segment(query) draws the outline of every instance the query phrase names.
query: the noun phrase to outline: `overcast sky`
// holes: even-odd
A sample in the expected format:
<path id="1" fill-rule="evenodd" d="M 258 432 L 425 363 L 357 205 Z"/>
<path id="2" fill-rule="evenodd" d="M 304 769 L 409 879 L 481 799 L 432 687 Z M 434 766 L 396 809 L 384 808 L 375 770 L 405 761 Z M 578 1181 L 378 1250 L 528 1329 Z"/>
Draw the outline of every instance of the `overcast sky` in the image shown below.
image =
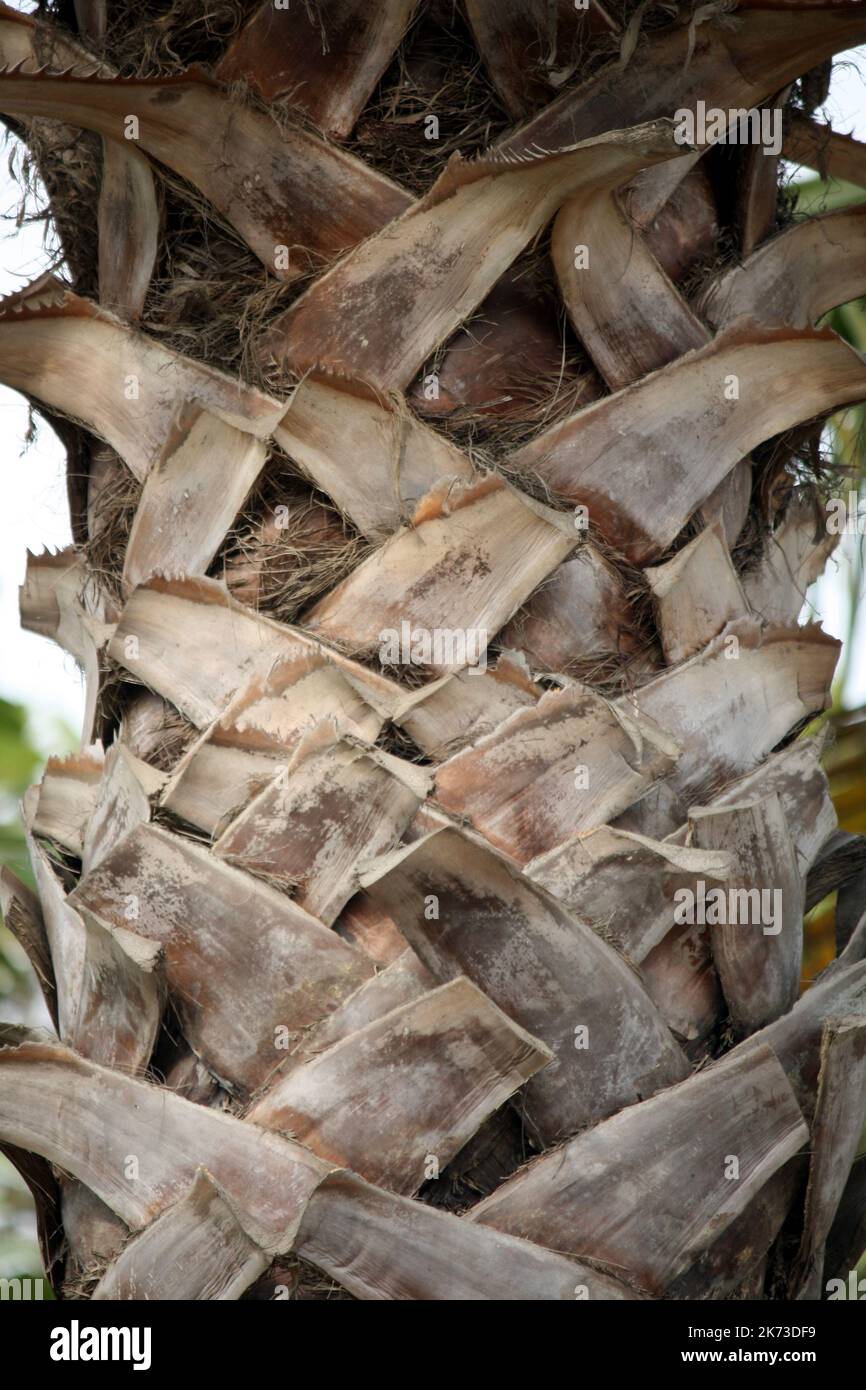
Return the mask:
<path id="1" fill-rule="evenodd" d="M 23 448 L 29 420 L 26 404 L 18 394 L 0 386 L 0 652 L 2 656 L 0 696 L 26 704 L 31 713 L 35 736 L 45 752 L 58 745 L 56 722 L 59 717 L 79 730 L 83 709 L 83 688 L 75 663 L 49 640 L 19 630 L 17 589 L 24 576 L 26 549 L 58 548 L 70 543 L 64 476 L 65 459 L 59 443 L 48 425 L 40 425 L 34 442 Z M 7 294 L 39 274 L 49 264 L 39 224 L 18 229 L 8 222 L 0 225 L 0 294 Z M 827 111 L 836 129 L 853 133 L 866 141 L 866 50 L 862 49 L 837 65 Z M 844 557 L 830 566 L 830 574 L 814 588 L 812 599 L 827 631 L 842 636 L 847 628 L 848 599 Z M 866 703 L 866 602 L 861 607 L 853 662 L 844 698 L 851 707 Z M 14 216 L 19 197 L 3 161 L 0 213 Z M 845 537 L 846 547 L 862 544 L 862 538 Z M 31 6 L 18 3 L 17 8 L 28 10 Z"/>

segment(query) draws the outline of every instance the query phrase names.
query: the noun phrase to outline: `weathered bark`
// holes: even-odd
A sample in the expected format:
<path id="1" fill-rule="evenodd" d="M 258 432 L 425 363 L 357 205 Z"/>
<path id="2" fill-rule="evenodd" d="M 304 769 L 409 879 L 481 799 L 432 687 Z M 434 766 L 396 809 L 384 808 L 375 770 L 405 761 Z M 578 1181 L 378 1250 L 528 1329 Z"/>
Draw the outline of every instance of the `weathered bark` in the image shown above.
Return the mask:
<path id="1" fill-rule="evenodd" d="M 788 150 L 861 181 L 862 148 L 793 111 L 793 83 L 866 35 L 862 4 L 744 0 L 733 20 L 708 6 L 690 16 L 544 0 L 423 4 L 233 7 L 229 38 L 168 14 L 151 24 L 121 0 L 43 7 L 79 32 L 0 7 L 0 109 L 34 149 L 73 282 L 47 274 L 0 304 L 0 377 L 59 425 L 69 449 L 75 544 L 59 555 L 30 556 L 20 602 L 24 627 L 58 642 L 85 671 L 87 694 L 80 753 L 50 763 L 24 803 L 38 893 L 2 871 L 3 914 L 33 963 L 57 1036 L 0 1032 L 0 1141 L 37 1196 L 43 1256 L 59 1291 L 101 1300 L 268 1297 L 279 1286 L 301 1298 L 305 1261 L 360 1300 L 813 1299 L 861 1254 L 866 1192 L 857 1146 L 863 1118 L 866 942 L 860 837 L 837 832 L 818 740 L 798 736 L 828 706 L 838 643 L 798 621 L 806 590 L 833 552 L 820 477 L 797 442 L 831 411 L 866 399 L 864 360 L 819 319 L 866 289 L 861 208 L 786 224 L 775 153 L 732 143 L 723 161 L 677 128 L 682 111 L 762 107 L 785 118 Z M 798 1000 L 804 909 L 838 887 L 838 958 Z M 783 897 L 771 921 L 693 920 L 679 910 L 712 894 Z"/>

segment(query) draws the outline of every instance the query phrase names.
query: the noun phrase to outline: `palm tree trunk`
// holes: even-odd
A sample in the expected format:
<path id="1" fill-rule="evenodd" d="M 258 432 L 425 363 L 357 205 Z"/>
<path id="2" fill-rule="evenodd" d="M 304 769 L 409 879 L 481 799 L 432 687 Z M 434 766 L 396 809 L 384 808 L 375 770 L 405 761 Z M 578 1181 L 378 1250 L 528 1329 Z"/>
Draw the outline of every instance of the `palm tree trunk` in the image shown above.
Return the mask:
<path id="1" fill-rule="evenodd" d="M 0 1053 L 0 1140 L 34 1191 L 51 1284 L 66 1298 L 634 1299 L 820 1296 L 860 1252 L 866 1209 L 858 1150 L 866 1107 L 866 920 L 858 914 L 862 839 L 840 835 L 820 756 L 839 644 L 799 618 L 805 591 L 835 548 L 826 503 L 841 487 L 817 447 L 825 417 L 866 397 L 866 363 L 820 319 L 866 291 L 862 208 L 797 221 L 780 187 L 780 151 L 808 147 L 832 56 L 866 39 L 863 5 L 747 0 L 737 11 L 590 0 L 301 2 L 44 0 L 35 19 L 0 6 L 0 112 L 32 151 L 66 262 L 0 305 L 0 376 L 54 423 L 68 449 L 74 546 L 29 559 L 21 622 L 71 651 L 86 675 L 87 703 L 80 753 L 52 761 L 23 804 L 37 893 L 4 870 L 3 913 L 37 969 L 56 1034 L 4 1028 Z M 838 955 L 801 996 L 804 912 L 840 888 Z M 847 178 L 863 177 L 856 145 L 831 146 Z"/>

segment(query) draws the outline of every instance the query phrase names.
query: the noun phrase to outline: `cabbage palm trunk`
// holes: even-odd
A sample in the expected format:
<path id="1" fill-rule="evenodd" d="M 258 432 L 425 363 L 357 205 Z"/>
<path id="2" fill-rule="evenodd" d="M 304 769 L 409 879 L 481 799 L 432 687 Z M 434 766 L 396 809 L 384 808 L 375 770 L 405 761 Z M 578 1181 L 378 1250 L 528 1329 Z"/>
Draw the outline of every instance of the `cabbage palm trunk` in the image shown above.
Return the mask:
<path id="1" fill-rule="evenodd" d="M 866 207 L 795 219 L 780 184 L 781 145 L 866 182 L 865 150 L 816 121 L 833 55 L 866 40 L 865 4 L 770 0 L 700 7 L 558 0 L 296 1 L 46 0 L 32 18 L 0 5 L 0 112 L 29 148 L 64 248 L 64 265 L 0 304 L 0 375 L 52 422 L 68 448 L 73 547 L 30 558 L 20 604 L 24 626 L 57 640 L 82 666 L 88 695 L 80 753 L 50 763 L 23 803 L 37 892 L 3 872 L 5 918 L 33 960 L 56 1032 L 4 1030 L 0 1055 L 0 1140 L 34 1190 L 48 1275 L 63 1297 L 458 1299 L 825 1298 L 866 1244 L 866 1187 L 858 1152 L 866 1105 L 866 920 L 856 912 L 861 842 L 840 844 L 814 720 L 827 707 L 839 644 L 799 617 L 805 592 L 837 542 L 825 502 L 846 490 L 817 447 L 825 417 L 866 397 L 866 362 L 820 320 L 866 291 Z M 801 994 L 804 911 L 836 887 L 848 893 L 836 960 Z"/>

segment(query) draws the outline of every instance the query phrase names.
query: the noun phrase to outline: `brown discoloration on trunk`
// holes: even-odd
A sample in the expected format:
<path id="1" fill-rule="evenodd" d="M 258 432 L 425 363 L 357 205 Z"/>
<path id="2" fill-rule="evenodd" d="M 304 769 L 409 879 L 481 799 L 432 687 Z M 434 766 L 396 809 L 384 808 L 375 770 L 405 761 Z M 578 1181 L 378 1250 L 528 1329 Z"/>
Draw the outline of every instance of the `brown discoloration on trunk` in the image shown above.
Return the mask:
<path id="1" fill-rule="evenodd" d="M 573 549 L 577 535 L 560 515 L 525 498 L 496 477 L 468 489 L 466 504 L 449 515 L 437 491 L 433 512 L 425 517 L 424 502 L 419 505 L 417 525 L 401 531 L 357 568 L 354 574 L 313 607 L 304 619 L 309 630 L 333 641 L 350 641 L 369 653 L 380 649 L 392 633 L 391 645 L 401 641 L 404 623 L 411 634 L 416 629 L 432 641 L 437 631 L 450 637 L 440 656 L 422 657 L 420 663 L 439 671 L 457 669 L 478 658 L 493 637 L 531 591 Z M 452 629 L 449 619 L 457 609 L 459 593 L 460 629 Z M 477 649 L 468 651 L 473 639 Z"/>
<path id="2" fill-rule="evenodd" d="M 111 79 L 0 73 L 0 108 L 11 115 L 47 117 L 78 124 L 112 139 L 123 139 L 125 118 L 138 117 L 140 148 L 197 186 L 236 229 L 271 273 L 287 281 L 355 245 L 405 209 L 409 198 L 401 190 L 357 160 L 297 126 L 281 129 L 258 111 L 233 102 L 205 74 L 191 70 L 179 78 Z M 287 266 L 275 256 L 280 245 L 288 251 Z M 202 148 L 213 152 L 212 158 L 201 159 Z"/>
<path id="3" fill-rule="evenodd" d="M 470 163 L 455 156 L 429 195 L 381 233 L 360 246 L 324 276 L 272 330 L 267 343 L 294 370 L 303 371 L 320 364 L 348 376 L 357 374 L 384 390 L 407 387 L 427 357 L 477 307 L 519 253 L 539 233 L 563 199 L 582 190 L 584 204 L 628 181 L 644 166 L 683 152 L 673 141 L 671 123 L 661 122 L 632 130 L 610 132 L 583 145 L 546 147 L 523 159 L 494 154 Z"/>
<path id="4" fill-rule="evenodd" d="M 652 375 L 560 423 L 511 456 L 515 468 L 537 470 L 553 490 L 589 508 L 589 519 L 635 563 L 644 564 L 658 557 L 715 488 L 756 445 L 799 422 L 862 398 L 866 390 L 866 368 L 858 356 L 830 332 L 767 330 L 742 323 Z M 739 382 L 742 396 L 724 395 L 733 378 Z M 610 447 L 613 437 L 620 436 L 615 453 Z M 698 439 L 700 460 L 694 454 Z"/>
<path id="5" fill-rule="evenodd" d="M 582 12 L 566 0 L 467 0 L 467 14 L 480 51 L 494 83 L 509 111 L 516 117 L 525 116 L 550 99 L 556 88 L 573 75 L 578 54 L 588 31 L 608 34 L 617 27 L 600 6 L 590 5 Z"/>
<path id="6" fill-rule="evenodd" d="M 732 863 L 732 876 L 721 895 L 725 904 L 714 923 L 707 914 L 713 956 L 735 1028 L 741 1037 L 788 1012 L 798 998 L 802 963 L 803 940 L 804 886 L 779 796 L 772 794 L 760 800 L 736 803 L 721 809 L 692 807 L 689 818 L 693 842 L 702 848 L 729 852 Z"/>
<path id="7" fill-rule="evenodd" d="M 365 861 L 392 848 L 402 836 L 424 798 L 430 780 L 410 764 L 340 741 L 333 727 L 325 722 L 303 740 L 292 757 L 277 775 L 224 830 L 213 849 L 218 859 L 285 882 L 300 906 L 330 926 L 358 887 L 358 874 Z"/>
<path id="8" fill-rule="evenodd" d="M 741 255 L 747 256 L 770 235 L 775 226 L 777 214 L 779 173 L 781 163 L 780 156 L 769 152 L 759 145 L 752 145 L 745 150 L 736 189 L 736 218 L 739 228 L 739 248 Z M 763 108 L 770 112 L 781 130 L 783 111 L 791 89 L 787 87 L 771 102 L 763 103 Z"/>
<path id="9" fill-rule="evenodd" d="M 532 682 L 524 661 L 514 652 L 502 652 L 496 667 L 480 672 L 477 668 L 455 672 L 427 685 L 405 698 L 395 713 L 395 721 L 423 751 L 437 761 L 490 732 L 517 710 L 531 707 L 542 695 L 544 689 Z"/>
<path id="10" fill-rule="evenodd" d="M 640 976 L 649 996 L 674 1034 L 684 1042 L 690 1057 L 706 1041 L 722 1017 L 724 1001 L 718 976 L 713 964 L 708 927 L 685 924 L 681 926 L 674 925 L 641 962 Z"/>
<path id="11" fill-rule="evenodd" d="M 62 1226 L 75 1257 L 67 1260 L 65 1271 L 65 1290 L 76 1288 L 76 1279 L 86 1286 L 92 1286 L 93 1270 L 101 1270 L 121 1252 L 130 1234 L 127 1224 L 83 1183 L 67 1175 L 60 1178 Z"/>
<path id="12" fill-rule="evenodd" d="M 763 1047 L 746 1059 L 725 1060 L 661 1095 L 629 1109 L 569 1142 L 562 1150 L 538 1159 L 473 1210 L 470 1220 L 620 1267 L 657 1297 L 736 1218 L 765 1183 L 808 1140 L 808 1131 L 784 1074 L 770 1048 Z M 733 1183 L 725 1174 L 732 1155 L 738 1160 L 739 1180 Z"/>
<path id="13" fill-rule="evenodd" d="M 576 834 L 523 866 L 527 876 L 552 893 L 582 920 L 590 924 L 636 964 L 644 960 L 658 943 L 674 929 L 674 903 L 677 890 L 694 887 L 700 877 L 714 884 L 727 881 L 731 867 L 728 854 L 703 850 L 685 849 L 604 825 L 590 832 Z"/>
<path id="14" fill-rule="evenodd" d="M 233 601 L 224 587 L 213 580 L 152 580 L 135 591 L 126 604 L 109 647 L 110 654 L 150 687 L 166 697 L 199 728 L 205 729 L 228 713 L 230 704 L 237 695 L 254 731 L 258 722 L 275 714 L 275 724 L 291 723 L 291 707 L 271 709 L 269 695 L 280 693 L 259 685 L 276 666 L 284 668 L 291 684 L 301 662 L 329 662 L 374 711 L 395 710 L 403 692 L 391 681 L 326 647 L 305 629 L 279 624 Z M 264 747 L 284 747 L 272 733 Z M 263 710 L 255 708 L 261 688 Z M 248 746 L 257 746 L 254 733 Z"/>
<path id="15" fill-rule="evenodd" d="M 627 664 L 640 653 L 639 665 L 651 664 L 651 658 L 644 655 L 624 582 L 614 566 L 606 562 L 596 547 L 587 541 L 573 557 L 565 561 L 535 593 L 502 632 L 501 641 L 522 650 L 537 671 L 568 673 L 582 666 L 603 665 L 611 659 Z"/>
<path id="16" fill-rule="evenodd" d="M 525 1089 L 526 1116 L 532 1128 L 548 1143 L 681 1077 L 686 1071 L 684 1058 L 627 964 L 589 929 L 486 849 L 451 830 L 433 833 L 383 864 L 384 876 L 366 886 L 375 900 L 383 902 L 426 965 L 441 980 L 465 974 L 521 1025 L 552 1048 L 555 1058 Z M 580 1028 L 588 1028 L 588 1047 L 578 1046 Z"/>
<path id="17" fill-rule="evenodd" d="M 628 827 L 661 839 L 685 820 L 689 805 L 710 801 L 726 783 L 755 769 L 793 728 L 828 706 L 838 646 L 816 626 L 760 631 L 755 624 L 737 622 L 693 659 L 656 678 L 622 703 L 635 714 L 654 720 L 681 744 L 683 751 L 666 782 L 675 795 L 673 804 L 661 814 L 647 802 L 647 815 Z M 747 728 L 736 716 L 745 707 L 761 708 L 762 718 Z M 737 650 L 737 659 L 729 659 L 725 652 Z"/>
<path id="18" fill-rule="evenodd" d="M 487 1117 L 551 1058 L 549 1050 L 506 1017 L 469 980 L 459 978 L 402 1005 L 347 1036 L 277 1081 L 247 1114 L 249 1122 L 288 1133 L 322 1157 L 390 1190 L 411 1195 L 446 1166 Z"/>
<path id="19" fill-rule="evenodd" d="M 744 315 L 764 324 L 786 323 L 799 329 L 812 326 L 831 308 L 866 291 L 866 251 L 864 247 L 866 204 L 800 220 L 752 253 L 740 266 L 730 268 L 708 287 L 701 299 L 701 314 L 717 329 Z M 809 275 L 797 274 L 793 268 L 806 262 L 809 266 Z"/>
<path id="20" fill-rule="evenodd" d="M 709 341 L 709 333 L 683 299 L 611 191 L 604 197 L 574 196 L 563 205 L 554 223 L 550 250 L 563 298 L 574 326 L 611 391 L 615 391 Z"/>
<path id="21" fill-rule="evenodd" d="M 403 940 L 398 954 L 376 974 L 367 980 L 339 1006 L 318 1024 L 305 1032 L 287 1058 L 279 1064 L 278 1070 L 269 1081 L 269 1095 L 297 1069 L 351 1035 L 377 1021 L 387 1014 L 417 1000 L 435 986 L 435 981 L 421 961 Z M 353 944 L 363 947 L 364 942 L 355 940 Z"/>
<path id="22" fill-rule="evenodd" d="M 636 185 L 655 174 L 660 179 L 674 169 L 674 161 L 642 175 L 622 197 L 625 210 L 643 232 L 647 246 L 669 278 L 677 285 L 715 248 L 720 232 L 719 215 L 714 187 L 702 162 L 689 168 L 662 206 L 657 205 L 669 190 L 662 188 L 659 200 L 654 200 L 650 191 L 642 199 Z M 692 165 L 694 156 L 684 158 L 684 167 Z"/>
<path id="23" fill-rule="evenodd" d="M 344 939 L 356 946 L 380 964 L 387 966 L 398 961 L 407 950 L 407 942 L 389 914 L 376 905 L 364 891 L 354 896 L 334 925 L 335 931 Z"/>
<path id="24" fill-rule="evenodd" d="M 677 744 L 655 725 L 631 721 L 627 715 L 586 687 L 578 686 L 545 694 L 534 707 L 514 713 L 502 726 L 441 766 L 436 774 L 435 799 L 450 813 L 470 819 L 489 841 L 521 865 L 552 848 L 574 833 L 592 830 L 625 810 L 671 769 L 678 755 Z"/>
<path id="25" fill-rule="evenodd" d="M 469 478 L 473 470 L 468 458 L 441 436 L 416 420 L 400 397 L 370 398 L 370 393 L 356 394 L 354 381 L 322 374 L 306 376 L 293 393 L 291 403 L 275 431 L 275 440 L 296 460 L 319 487 L 326 491 L 366 536 L 383 539 L 407 519 L 418 502 L 443 476 Z"/>
<path id="26" fill-rule="evenodd" d="M 77 908 L 163 948 L 167 986 L 184 1032 L 192 1047 L 225 1083 L 243 1093 L 257 1088 L 279 1061 L 278 1034 L 288 1038 L 321 1019 L 372 974 L 373 965 L 325 929 L 322 924 L 267 885 L 220 862 L 194 843 L 156 828 L 143 827 L 131 832 L 77 887 L 71 898 Z"/>
<path id="27" fill-rule="evenodd" d="M 560 400 L 580 407 L 603 395 L 603 386 L 595 374 L 585 369 L 578 371 L 567 361 L 561 325 L 553 313 L 549 286 L 540 275 L 519 263 L 502 278 L 480 305 L 476 314 L 448 340 L 435 360 L 435 392 L 427 370 L 423 368 L 407 394 L 412 408 L 420 415 L 443 424 L 476 418 L 496 422 L 522 422 L 544 414 L 539 408 L 540 383 L 550 383 Z"/>
<path id="28" fill-rule="evenodd" d="M 0 377 L 8 384 L 85 423 L 117 452 L 135 477 L 143 480 L 173 436 L 177 404 L 188 400 L 210 410 L 225 424 L 261 439 L 272 433 L 286 405 L 207 366 L 173 352 L 60 286 L 55 289 L 48 304 L 38 295 L 24 297 L 22 309 L 10 299 L 6 313 L 0 315 Z"/>
<path id="29" fill-rule="evenodd" d="M 587 81 L 568 90 L 514 134 L 504 140 L 500 147 L 516 153 L 536 145 L 548 149 L 588 138 L 602 130 L 673 115 L 679 109 L 693 109 L 700 98 L 710 107 L 747 108 L 780 90 L 782 86 L 824 58 L 866 38 L 866 18 L 854 2 L 835 11 L 770 12 L 762 8 L 743 14 L 736 29 L 704 24 L 692 37 L 687 26 L 669 28 L 649 38 L 638 62 L 634 57 L 624 71 L 616 60 Z M 688 62 L 690 36 L 696 41 Z"/>
<path id="30" fill-rule="evenodd" d="M 365 0 L 339 0 L 323 13 L 303 11 L 296 15 L 275 8 L 272 0 L 265 0 L 228 48 L 215 73 L 225 83 L 246 77 L 270 100 L 281 97 L 299 108 L 333 140 L 348 136 L 412 18 L 418 0 L 383 0 L 372 6 Z"/>

